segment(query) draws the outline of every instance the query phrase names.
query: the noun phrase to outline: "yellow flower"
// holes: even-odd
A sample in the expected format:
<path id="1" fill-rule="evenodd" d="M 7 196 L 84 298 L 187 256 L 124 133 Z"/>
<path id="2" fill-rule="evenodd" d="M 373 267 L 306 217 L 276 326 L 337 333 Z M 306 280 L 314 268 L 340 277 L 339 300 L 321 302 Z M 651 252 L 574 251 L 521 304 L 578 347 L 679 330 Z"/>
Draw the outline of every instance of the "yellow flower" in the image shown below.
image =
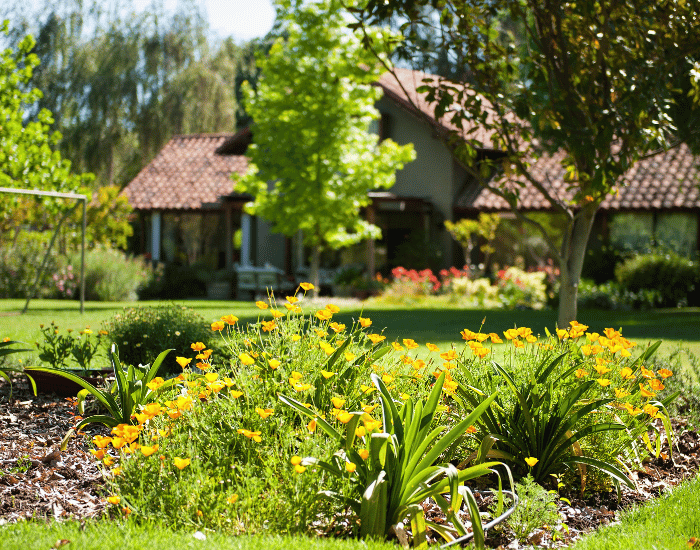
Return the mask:
<path id="1" fill-rule="evenodd" d="M 359 317 L 358 321 L 361 327 L 364 328 L 368 328 L 372 323 L 371 319 Z"/>
<path id="2" fill-rule="evenodd" d="M 363 460 L 366 460 L 369 456 L 369 450 L 367 449 L 361 449 L 357 451 L 359 455 Z"/>
<path id="3" fill-rule="evenodd" d="M 342 408 L 346 401 L 345 399 L 338 397 L 333 397 L 332 396 L 331 401 L 334 407 L 338 409 Z"/>
<path id="4" fill-rule="evenodd" d="M 276 328 L 276 324 L 274 320 L 272 321 L 264 321 L 261 323 L 263 331 L 266 332 L 270 332 Z"/>
<path id="5" fill-rule="evenodd" d="M 389 374 L 383 374 L 382 376 L 382 380 L 385 384 L 389 384 L 394 381 L 394 377 Z"/>
<path id="6" fill-rule="evenodd" d="M 373 386 L 369 386 L 362 384 L 360 386 L 362 393 L 366 395 L 376 391 L 376 388 Z"/>
<path id="7" fill-rule="evenodd" d="M 271 312 L 273 316 L 275 319 L 280 318 L 284 316 L 284 314 L 278 310 L 274 309 L 271 309 Z"/>
<path id="8" fill-rule="evenodd" d="M 255 305 L 259 308 L 259 309 L 264 310 L 268 308 L 268 304 L 266 302 L 262 301 L 256 301 Z"/>
<path id="9" fill-rule="evenodd" d="M 319 347 L 328 355 L 331 355 L 336 351 L 334 347 L 324 341 L 323 341 L 319 343 Z"/>
<path id="10" fill-rule="evenodd" d="M 281 363 L 279 360 L 275 359 L 271 359 L 268 363 L 271 369 L 275 370 L 279 367 Z"/>
<path id="11" fill-rule="evenodd" d="M 653 379 L 649 381 L 649 385 L 651 389 L 655 391 L 659 391 L 664 390 L 665 386 L 660 380 L 656 379 Z"/>
<path id="12" fill-rule="evenodd" d="M 312 433 L 315 432 L 317 424 L 316 419 L 312 420 L 307 424 L 307 427 L 308 431 Z"/>
<path id="13" fill-rule="evenodd" d="M 368 419 L 363 420 L 364 426 L 368 432 L 373 432 L 373 431 L 381 428 L 382 424 L 382 422 L 378 420 L 374 420 L 370 418 Z"/>
<path id="14" fill-rule="evenodd" d="M 93 443 L 97 448 L 102 449 L 106 447 L 113 440 L 111 439 L 113 438 L 104 436 L 97 435 L 93 437 L 92 441 Z"/>
<path id="15" fill-rule="evenodd" d="M 559 339 L 561 340 L 569 337 L 569 334 L 567 330 L 563 329 L 556 329 L 556 332 Z"/>
<path id="16" fill-rule="evenodd" d="M 323 309 L 324 310 L 318 310 L 315 315 L 319 320 L 323 321 L 327 321 L 331 319 L 332 317 L 332 313 L 327 310 Z"/>
<path id="17" fill-rule="evenodd" d="M 187 358 L 178 356 L 177 358 L 176 356 L 176 362 L 183 368 L 184 368 L 191 362 L 191 358 Z"/>
<path id="18" fill-rule="evenodd" d="M 340 310 L 341 309 L 337 306 L 333 304 L 330 303 L 325 306 L 325 308 L 326 310 L 334 314 L 339 312 Z"/>
<path id="19" fill-rule="evenodd" d="M 503 343 L 503 342 L 499 335 L 495 333 L 489 333 L 489 337 L 490 337 L 492 343 L 498 344 Z"/>
<path id="20" fill-rule="evenodd" d="M 256 442 L 261 442 L 261 436 L 260 438 L 261 432 L 259 431 L 253 431 L 245 429 L 239 429 L 238 428 L 237 433 L 241 434 L 250 439 L 251 439 Z"/>
<path id="21" fill-rule="evenodd" d="M 611 381 L 608 379 L 604 379 L 600 378 L 602 379 L 596 379 L 596 382 L 602 386 L 605 387 L 609 385 L 610 385 Z"/>
<path id="22" fill-rule="evenodd" d="M 419 347 L 419 345 L 412 339 L 402 339 L 403 343 L 406 347 L 408 349 L 415 349 Z"/>
<path id="23" fill-rule="evenodd" d="M 392 346 L 395 351 L 403 351 L 404 348 L 397 342 L 392 342 Z"/>
<path id="24" fill-rule="evenodd" d="M 313 284 L 306 282 L 302 282 L 301 284 L 300 282 L 300 286 L 305 292 L 311 290 L 312 290 L 315 288 Z"/>
<path id="25" fill-rule="evenodd" d="M 239 356 L 240 361 L 245 365 L 249 366 L 255 363 L 255 361 L 249 354 L 245 353 L 240 353 Z"/>
<path id="26" fill-rule="evenodd" d="M 463 329 L 460 333 L 465 341 L 468 341 L 473 340 L 477 337 L 477 333 L 474 332 L 468 329 Z"/>
<path id="27" fill-rule="evenodd" d="M 646 404 L 643 408 L 643 412 L 655 418 L 659 410 L 659 408 L 650 404 Z"/>
<path id="28" fill-rule="evenodd" d="M 337 333 L 341 332 L 346 329 L 346 325 L 335 322 L 334 322 L 329 325 L 332 330 Z"/>
<path id="29" fill-rule="evenodd" d="M 306 467 L 305 467 L 300 464 L 299 465 L 295 465 L 294 468 L 295 472 L 300 474 L 305 472 L 306 471 Z"/>
<path id="30" fill-rule="evenodd" d="M 296 466 L 297 465 L 301 464 L 302 460 L 303 459 L 299 456 L 295 455 L 296 456 L 292 456 L 290 460 L 291 464 Z"/>
<path id="31" fill-rule="evenodd" d="M 114 464 L 115 459 L 114 458 L 110 456 L 105 456 L 102 461 L 104 465 L 109 467 L 110 466 L 113 464 Z"/>
<path id="32" fill-rule="evenodd" d="M 665 368 L 659 369 L 657 374 L 662 378 L 667 378 L 672 376 L 674 374 L 671 370 Z"/>
<path id="33" fill-rule="evenodd" d="M 532 335 L 532 331 L 531 328 L 527 327 L 521 327 L 517 329 L 518 335 L 523 338 L 527 338 L 527 337 Z"/>
<path id="34" fill-rule="evenodd" d="M 146 384 L 146 386 L 152 391 L 156 391 L 159 387 L 163 385 L 165 381 L 162 377 L 156 377 Z"/>
<path id="35" fill-rule="evenodd" d="M 386 336 L 381 335 L 377 334 L 368 334 L 367 336 L 370 341 L 374 344 L 376 344 L 386 339 Z"/>
<path id="36" fill-rule="evenodd" d="M 214 331 L 222 331 L 225 325 L 225 323 L 221 321 L 218 321 L 211 323 L 211 330 Z"/>
<path id="37" fill-rule="evenodd" d="M 142 408 L 142 412 L 147 415 L 151 417 L 155 417 L 163 412 L 162 406 L 158 403 L 150 403 Z"/>
<path id="38" fill-rule="evenodd" d="M 453 349 L 452 349 L 448 351 L 440 354 L 440 358 L 446 361 L 452 361 L 457 358 L 457 354 L 455 350 Z"/>
<path id="39" fill-rule="evenodd" d="M 180 470 L 184 469 L 186 467 L 190 464 L 190 460 L 189 458 L 185 458 L 175 457 L 173 460 L 174 465 Z"/>
<path id="40" fill-rule="evenodd" d="M 473 354 L 482 359 L 491 352 L 490 351 L 490 350 L 484 347 L 480 347 L 482 348 L 472 348 Z"/>
<path id="41" fill-rule="evenodd" d="M 221 321 L 222 321 L 230 325 L 234 325 L 238 320 L 239 319 L 235 316 L 231 314 L 224 316 L 221 317 Z"/>
<path id="42" fill-rule="evenodd" d="M 530 467 L 534 467 L 537 464 L 538 460 L 537 458 L 533 457 L 529 457 L 525 458 L 525 460 L 526 464 Z"/>
<path id="43" fill-rule="evenodd" d="M 515 348 L 523 348 L 524 346 L 525 345 L 521 341 L 517 339 L 513 339 L 512 342 Z"/>
<path id="44" fill-rule="evenodd" d="M 328 335 L 329 334 L 325 331 L 320 329 L 314 329 L 314 331 L 318 337 L 322 338 Z"/>
<path id="45" fill-rule="evenodd" d="M 514 329 L 509 329 L 505 331 L 504 330 L 504 335 L 508 341 L 509 340 L 517 339 L 519 334 L 517 329 L 513 328 Z"/>
<path id="46" fill-rule="evenodd" d="M 346 411 L 342 411 L 336 417 L 341 423 L 346 424 L 352 419 L 353 415 L 353 414 Z"/>
<path id="47" fill-rule="evenodd" d="M 630 392 L 623 388 L 615 388 L 615 394 L 618 399 L 622 399 L 630 395 Z"/>
<path id="48" fill-rule="evenodd" d="M 301 336 L 297 334 L 293 334 L 295 335 L 292 335 L 292 341 L 294 342 L 298 342 L 301 338 Z"/>
<path id="49" fill-rule="evenodd" d="M 257 407 L 256 406 L 255 410 L 263 420 L 267 418 L 274 413 L 273 409 L 268 408 L 264 409 Z"/>
<path id="50" fill-rule="evenodd" d="M 352 462 L 348 462 L 347 464 L 346 462 L 346 471 L 350 473 L 356 472 L 355 471 L 357 467 L 356 464 Z"/>
<path id="51" fill-rule="evenodd" d="M 190 346 L 192 350 L 198 352 L 204 350 L 206 347 L 204 343 L 200 342 L 195 342 L 197 343 L 192 343 L 191 346 Z"/>
<path id="52" fill-rule="evenodd" d="M 144 456 L 148 457 L 155 453 L 158 449 L 158 445 L 156 444 L 157 445 L 147 446 L 142 446 L 141 445 L 140 450 Z"/>
<path id="53" fill-rule="evenodd" d="M 362 408 L 363 412 L 368 413 L 366 414 L 371 414 L 373 411 L 378 405 L 379 404 L 372 405 L 368 405 L 362 404 Z"/>
<path id="54" fill-rule="evenodd" d="M 644 384 L 641 383 L 639 384 L 640 388 L 640 392 L 643 397 L 648 397 L 646 398 L 654 397 L 655 393 L 649 390 Z"/>
<path id="55" fill-rule="evenodd" d="M 356 359 L 356 355 L 350 352 L 346 352 L 344 355 L 346 361 L 351 362 L 352 362 Z"/>
<path id="56" fill-rule="evenodd" d="M 355 432 L 355 436 L 358 437 L 362 437 L 366 436 L 366 428 L 360 426 L 356 428 Z"/>
<path id="57" fill-rule="evenodd" d="M 430 343 L 426 343 L 426 346 L 430 352 L 439 352 L 439 349 L 437 345 Z"/>
<path id="58" fill-rule="evenodd" d="M 298 302 L 299 300 L 300 299 L 295 296 L 286 296 L 286 300 L 291 304 L 294 304 Z"/>
<path id="59" fill-rule="evenodd" d="M 594 368 L 597 372 L 601 376 L 612 370 L 604 365 L 594 365 Z"/>
<path id="60" fill-rule="evenodd" d="M 96 450 L 94 449 L 90 449 L 89 452 L 98 460 L 102 460 L 106 455 L 106 450 L 104 449 L 100 449 Z"/>
<path id="61" fill-rule="evenodd" d="M 621 369 L 620 374 L 623 379 L 633 379 L 636 377 L 633 375 L 633 371 L 632 369 L 628 367 L 623 367 L 625 368 Z"/>
<path id="62" fill-rule="evenodd" d="M 227 498 L 227 503 L 231 504 L 235 504 L 239 498 L 238 495 L 238 494 L 233 493 L 235 494 L 233 494 Z"/>
<path id="63" fill-rule="evenodd" d="M 112 495 L 108 497 L 107 496 L 107 500 L 110 504 L 114 505 L 118 505 L 119 504 L 121 500 L 119 496 L 115 495 Z"/>

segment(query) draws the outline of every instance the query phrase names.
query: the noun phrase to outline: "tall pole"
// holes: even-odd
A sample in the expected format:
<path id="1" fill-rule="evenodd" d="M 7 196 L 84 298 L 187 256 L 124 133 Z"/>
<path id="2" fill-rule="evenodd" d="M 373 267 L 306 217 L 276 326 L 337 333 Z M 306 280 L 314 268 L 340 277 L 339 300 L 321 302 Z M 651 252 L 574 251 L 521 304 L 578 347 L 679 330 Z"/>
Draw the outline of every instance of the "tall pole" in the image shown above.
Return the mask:
<path id="1" fill-rule="evenodd" d="M 86 219 L 87 197 L 82 200 L 83 205 L 82 214 L 82 228 L 81 251 L 80 292 L 80 313 L 84 315 L 85 287 L 85 249 L 86 227 Z"/>

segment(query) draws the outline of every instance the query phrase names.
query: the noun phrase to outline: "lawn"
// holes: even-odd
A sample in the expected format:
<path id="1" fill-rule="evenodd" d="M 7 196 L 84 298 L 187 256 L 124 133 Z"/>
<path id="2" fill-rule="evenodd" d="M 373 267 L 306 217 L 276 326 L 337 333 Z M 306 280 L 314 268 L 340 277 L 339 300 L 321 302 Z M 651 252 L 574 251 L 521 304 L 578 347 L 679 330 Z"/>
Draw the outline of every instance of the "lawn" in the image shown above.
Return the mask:
<path id="1" fill-rule="evenodd" d="M 349 323 L 360 315 L 372 318 L 374 330 L 383 330 L 389 340 L 412 338 L 421 344 L 431 342 L 444 346 L 460 341 L 460 332 L 466 328 L 477 331 L 484 321 L 482 332 L 495 332 L 500 334 L 509 328 L 527 326 L 536 334 L 544 335 L 545 329 L 553 331 L 556 325 L 557 312 L 553 310 L 468 310 L 449 308 L 390 306 L 369 302 L 342 309 L 335 318 L 340 322 Z M 643 311 L 622 311 L 580 310 L 578 320 L 599 332 L 608 327 L 622 330 L 623 335 L 641 345 L 661 340 L 660 354 L 669 354 L 681 345 L 700 357 L 700 308 L 686 308 Z M 53 320 L 62 328 L 82 329 L 86 326 L 97 329 L 108 319 L 126 307 L 156 305 L 163 302 L 138 302 L 128 303 L 86 302 L 84 315 L 80 315 L 78 302 L 55 300 L 33 300 L 26 315 L 19 314 L 24 304 L 24 300 L 0 300 L 0 337 L 32 343 L 40 338 L 39 325 Z M 208 323 L 217 320 L 222 316 L 233 313 L 242 320 L 254 321 L 260 312 L 252 302 L 188 300 L 176 302 L 196 310 Z"/>

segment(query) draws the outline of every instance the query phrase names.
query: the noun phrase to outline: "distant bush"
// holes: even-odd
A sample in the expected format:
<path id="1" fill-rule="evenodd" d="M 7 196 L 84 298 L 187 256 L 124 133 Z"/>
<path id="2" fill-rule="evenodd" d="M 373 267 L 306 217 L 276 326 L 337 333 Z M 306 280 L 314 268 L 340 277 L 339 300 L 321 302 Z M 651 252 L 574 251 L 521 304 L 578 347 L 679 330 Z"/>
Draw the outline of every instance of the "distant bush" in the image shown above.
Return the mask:
<path id="1" fill-rule="evenodd" d="M 156 268 L 153 278 L 139 290 L 139 300 L 170 300 L 206 296 L 206 284 L 202 281 L 201 272 L 197 268 L 189 266 L 178 266 L 170 264 L 160 265 Z"/>
<path id="2" fill-rule="evenodd" d="M 634 293 L 645 291 L 653 291 L 657 294 L 655 306 L 660 307 L 677 307 L 700 304 L 698 297 L 700 289 L 699 271 L 697 264 L 672 252 L 641 255 L 635 256 L 618 265 L 615 270 L 616 279 L 624 290 Z"/>
<path id="3" fill-rule="evenodd" d="M 120 360 L 125 364 L 135 365 L 152 363 L 161 351 L 168 349 L 175 349 L 166 358 L 161 368 L 165 372 L 180 372 L 181 368 L 176 361 L 177 356 L 191 355 L 192 351 L 190 347 L 192 343 L 201 342 L 209 346 L 212 334 L 203 317 L 190 308 L 176 305 L 153 306 L 125 308 L 123 312 L 115 315 L 108 321 L 105 328 L 108 332 L 112 341 L 118 345 Z"/>
<path id="4" fill-rule="evenodd" d="M 34 283 L 49 244 L 50 237 L 49 233 L 23 232 L 19 234 L 14 242 L 5 244 L 0 249 L 0 298 L 26 298 Z M 54 297 L 56 286 L 50 275 L 58 270 L 58 260 L 56 254 L 52 252 L 49 256 L 44 276 L 36 293 L 36 297 L 41 298 Z"/>
<path id="5" fill-rule="evenodd" d="M 148 283 L 152 276 L 152 272 L 150 268 L 141 258 L 130 257 L 115 249 L 101 247 L 97 247 L 85 253 L 85 299 L 95 301 L 132 301 L 137 299 L 139 289 Z M 75 297 L 80 271 L 80 253 L 76 253 L 69 258 L 68 265 L 55 273 L 53 277 L 59 292 L 58 297 Z"/>

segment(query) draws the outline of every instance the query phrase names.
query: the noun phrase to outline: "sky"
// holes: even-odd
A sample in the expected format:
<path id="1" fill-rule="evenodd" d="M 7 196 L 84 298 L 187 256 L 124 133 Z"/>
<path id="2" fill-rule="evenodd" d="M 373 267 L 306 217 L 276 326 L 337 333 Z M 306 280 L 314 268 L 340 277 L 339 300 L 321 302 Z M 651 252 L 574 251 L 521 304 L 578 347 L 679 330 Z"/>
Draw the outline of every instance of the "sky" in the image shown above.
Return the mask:
<path id="1" fill-rule="evenodd" d="M 210 27 L 220 38 L 226 38 L 232 36 L 236 42 L 248 41 L 253 38 L 264 36 L 272 27 L 275 16 L 270 0 L 195 0 L 201 9 L 206 12 Z M 138 9 L 145 9 L 153 0 L 134 0 L 134 6 Z M 170 11 L 175 10 L 177 6 L 177 0 L 163 0 L 166 9 Z"/>

